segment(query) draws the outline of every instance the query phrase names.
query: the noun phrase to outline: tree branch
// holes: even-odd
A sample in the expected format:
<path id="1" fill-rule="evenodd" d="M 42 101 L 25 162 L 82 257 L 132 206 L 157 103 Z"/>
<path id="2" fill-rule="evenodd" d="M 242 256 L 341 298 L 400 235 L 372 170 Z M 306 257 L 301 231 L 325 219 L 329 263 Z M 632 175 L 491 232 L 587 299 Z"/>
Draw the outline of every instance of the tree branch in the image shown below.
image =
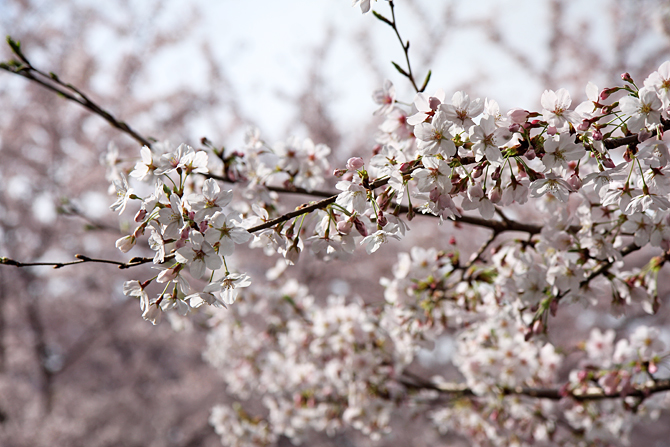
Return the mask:
<path id="1" fill-rule="evenodd" d="M 670 379 L 663 379 L 642 385 L 634 386 L 633 390 L 607 393 L 601 387 L 593 386 L 571 390 L 549 388 L 513 387 L 502 387 L 498 388 L 502 395 L 516 395 L 542 399 L 559 400 L 568 397 L 578 401 L 587 401 L 622 398 L 629 397 L 646 398 L 655 393 L 670 391 Z M 465 397 L 478 397 L 466 384 L 450 383 L 435 384 L 424 380 L 417 382 L 417 377 L 413 376 L 411 381 L 403 378 L 399 381 L 407 387 L 415 389 L 430 389 L 441 393 Z"/>
<path id="2" fill-rule="evenodd" d="M 17 267 L 46 266 L 51 266 L 55 269 L 85 263 L 100 263 L 117 265 L 119 269 L 125 269 L 137 266 L 151 262 L 153 262 L 153 258 L 134 257 L 127 262 L 122 262 L 103 259 L 91 258 L 87 256 L 76 253 L 75 257 L 79 261 L 59 262 L 29 262 L 27 263 L 21 262 L 5 257 L 0 257 L 0 265 L 9 265 Z M 169 255 L 166 259 L 171 258 Z"/>
<path id="3" fill-rule="evenodd" d="M 64 97 L 64 98 L 77 103 L 83 107 L 106 120 L 111 126 L 125 133 L 137 141 L 140 145 L 151 147 L 151 142 L 146 138 L 139 134 L 124 122 L 117 119 L 109 112 L 100 107 L 85 94 L 73 85 L 63 83 L 54 72 L 47 73 L 35 68 L 23 54 L 20 48 L 20 44 L 8 37 L 7 41 L 13 52 L 21 61 L 12 60 L 7 63 L 0 63 L 0 68 L 11 73 L 21 76 L 38 84 Z"/>

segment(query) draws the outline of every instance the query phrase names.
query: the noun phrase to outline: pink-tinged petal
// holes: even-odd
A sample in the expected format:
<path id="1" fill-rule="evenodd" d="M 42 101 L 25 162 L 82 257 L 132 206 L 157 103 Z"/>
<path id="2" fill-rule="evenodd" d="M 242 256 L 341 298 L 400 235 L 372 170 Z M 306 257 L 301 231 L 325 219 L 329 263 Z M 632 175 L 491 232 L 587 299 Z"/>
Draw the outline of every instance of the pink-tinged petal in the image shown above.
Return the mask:
<path id="1" fill-rule="evenodd" d="M 549 110 L 554 110 L 556 105 L 556 93 L 552 90 L 545 90 L 541 97 L 541 104 L 544 109 Z"/>
<path id="2" fill-rule="evenodd" d="M 588 100 L 598 102 L 599 100 L 599 90 L 597 86 L 592 82 L 589 81 L 585 89 L 585 90 Z"/>
<path id="3" fill-rule="evenodd" d="M 571 98 L 569 93 L 566 89 L 562 88 L 556 92 L 556 107 L 566 111 L 570 107 L 571 103 Z"/>
<path id="4" fill-rule="evenodd" d="M 418 125 L 422 123 L 428 118 L 428 114 L 421 112 L 419 112 L 409 117 L 407 117 L 406 122 L 409 125 L 414 126 Z"/>

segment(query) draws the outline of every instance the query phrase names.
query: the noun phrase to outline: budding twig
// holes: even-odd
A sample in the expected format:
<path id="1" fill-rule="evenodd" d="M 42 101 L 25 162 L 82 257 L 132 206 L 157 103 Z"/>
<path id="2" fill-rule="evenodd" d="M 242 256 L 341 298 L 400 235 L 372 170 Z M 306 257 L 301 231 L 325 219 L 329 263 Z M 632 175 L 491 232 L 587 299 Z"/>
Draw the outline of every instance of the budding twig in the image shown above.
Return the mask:
<path id="1" fill-rule="evenodd" d="M 12 39 L 8 35 L 7 40 L 13 52 L 21 61 L 11 60 L 7 63 L 0 63 L 0 68 L 11 73 L 21 76 L 34 82 L 60 95 L 69 100 L 79 104 L 83 107 L 105 119 L 111 126 L 122 131 L 134 139 L 139 143 L 146 146 L 151 147 L 151 142 L 146 138 L 142 136 L 124 122 L 117 119 L 109 112 L 99 106 L 80 90 L 71 84 L 62 82 L 54 72 L 46 73 L 34 67 L 21 51 L 19 42 Z"/>
<path id="2" fill-rule="evenodd" d="M 421 87 L 418 86 L 414 77 L 409 56 L 409 49 L 410 45 L 409 41 L 405 42 L 400 35 L 397 25 L 395 14 L 395 7 L 393 1 L 389 1 L 391 12 L 391 20 L 374 11 L 373 12 L 376 18 L 390 26 L 394 31 L 403 49 L 404 54 L 407 66 L 407 71 L 394 62 L 392 62 L 393 65 L 399 73 L 407 78 L 411 83 L 416 92 L 423 92 L 427 86 L 431 76 L 431 71 L 429 71 Z"/>
<path id="3" fill-rule="evenodd" d="M 117 265 L 119 269 L 124 269 L 148 263 L 153 262 L 153 258 L 134 257 L 127 262 L 123 262 L 104 259 L 93 258 L 80 254 L 76 254 L 77 261 L 61 262 L 21 262 L 5 257 L 0 258 L 0 265 L 9 265 L 19 267 L 44 266 L 52 266 L 55 270 L 63 267 L 85 263 L 100 263 Z"/>

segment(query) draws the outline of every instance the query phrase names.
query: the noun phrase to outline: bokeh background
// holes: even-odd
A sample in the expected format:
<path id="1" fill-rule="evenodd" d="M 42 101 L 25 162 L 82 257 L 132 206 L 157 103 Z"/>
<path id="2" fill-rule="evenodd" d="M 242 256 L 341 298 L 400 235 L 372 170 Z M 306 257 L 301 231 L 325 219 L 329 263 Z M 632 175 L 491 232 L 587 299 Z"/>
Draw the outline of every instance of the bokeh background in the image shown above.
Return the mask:
<path id="1" fill-rule="evenodd" d="M 352 154 L 369 159 L 379 123 L 370 94 L 388 78 L 395 82 L 400 100 L 412 102 L 411 86 L 393 69 L 390 60 L 403 64 L 403 54 L 392 30 L 370 15 L 364 15 L 347 0 L 222 1 L 133 0 L 0 0 L 0 34 L 19 39 L 32 63 L 74 85 L 144 135 L 198 146 L 201 137 L 232 149 L 242 144 L 245 129 L 256 125 L 270 144 L 295 134 L 332 147 L 332 165 L 340 167 Z M 121 294 L 123 281 L 144 275 L 101 265 L 85 265 L 60 269 L 0 267 L 0 446 L 216 446 L 221 442 L 206 421 L 213 404 L 230 401 L 219 374 L 200 358 L 207 331 L 206 315 L 168 321 L 155 328 L 141 319 L 138 303 Z M 589 80 L 601 87 L 618 85 L 621 73 L 628 70 L 639 83 L 670 56 L 670 2 L 658 0 L 493 0 L 469 1 L 397 0 L 396 11 L 402 36 L 410 41 L 413 68 L 420 78 L 432 69 L 428 92 L 465 90 L 472 96 L 496 99 L 504 110 L 515 106 L 538 111 L 543 89 L 569 88 L 575 105 L 585 99 L 584 88 Z M 112 201 L 103 163 L 113 143 L 121 160 L 139 156 L 137 143 L 85 110 L 17 76 L 0 71 L 0 255 L 21 261 L 69 261 L 77 254 L 127 261 L 113 244 L 130 227 L 131 212 L 120 218 L 107 210 Z M 446 224 L 429 232 L 413 231 L 405 241 L 348 264 L 303 262 L 286 273 L 307 283 L 317 297 L 344 292 L 371 300 L 381 300 L 380 276 L 389 276 L 396 252 L 418 243 L 445 248 L 452 234 L 465 255 L 476 249 L 477 231 Z M 648 321 L 644 315 L 630 315 L 626 323 L 596 312 L 579 309 L 559 315 L 553 335 L 567 346 L 584 338 L 592 324 L 624 331 L 631 321 Z M 403 429 L 376 445 L 468 445 L 468 441 L 441 437 L 419 423 L 408 428 L 400 417 L 395 424 Z M 417 373 L 444 372 L 449 354 L 449 339 L 435 347 L 427 346 L 416 366 Z M 257 251 L 239 251 L 238 261 L 258 279 L 256 286 L 262 287 L 264 274 L 276 262 Z M 371 442 L 353 432 L 330 438 L 316 434 L 308 445 L 367 445 Z M 635 439 L 661 447 L 667 427 L 660 424 L 638 428 Z M 380 0 L 374 8 L 388 15 L 388 4 Z M 11 58 L 9 47 L 0 49 L 0 59 Z M 667 317 L 658 316 L 652 324 L 667 325 Z M 411 226 L 421 229 L 419 218 Z"/>

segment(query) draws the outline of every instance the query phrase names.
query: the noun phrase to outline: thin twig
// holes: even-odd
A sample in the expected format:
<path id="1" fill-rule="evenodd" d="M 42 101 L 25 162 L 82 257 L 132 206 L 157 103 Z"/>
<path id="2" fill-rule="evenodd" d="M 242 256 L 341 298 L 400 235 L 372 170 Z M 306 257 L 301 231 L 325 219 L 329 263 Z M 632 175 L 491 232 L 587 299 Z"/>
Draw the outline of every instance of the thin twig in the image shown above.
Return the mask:
<path id="1" fill-rule="evenodd" d="M 11 73 L 21 76 L 34 82 L 60 95 L 69 100 L 77 103 L 83 107 L 106 120 L 111 126 L 122 131 L 134 139 L 139 143 L 146 146 L 151 147 L 151 142 L 146 138 L 142 136 L 124 122 L 117 119 L 109 112 L 99 106 L 80 90 L 71 84 L 63 83 L 55 73 L 46 73 L 34 67 L 21 51 L 19 44 L 8 37 L 8 42 L 13 52 L 22 62 L 12 61 L 8 63 L 0 63 L 0 68 Z"/>
<path id="2" fill-rule="evenodd" d="M 584 287 L 589 284 L 590 281 L 596 277 L 607 272 L 611 268 L 615 261 L 614 260 L 604 262 L 595 268 L 580 284 L 580 288 Z M 642 248 L 633 243 L 631 243 L 620 250 L 621 255 L 625 256 Z"/>
<path id="3" fill-rule="evenodd" d="M 416 84 L 412 71 L 409 55 L 409 49 L 410 45 L 408 40 L 406 44 L 401 37 L 398 29 L 395 14 L 393 1 L 390 1 L 389 3 L 391 11 L 392 21 L 392 27 L 403 49 L 404 54 L 408 69 L 406 74 L 416 92 L 421 92 L 420 88 Z"/>
<path id="4" fill-rule="evenodd" d="M 489 246 L 495 239 L 499 233 L 494 230 L 489 237 L 480 247 L 470 258 L 463 268 L 466 273 L 480 258 L 484 253 Z M 463 279 L 467 282 L 472 275 L 468 274 L 466 278 Z"/>
<path id="5" fill-rule="evenodd" d="M 21 262 L 5 257 L 0 257 L 0 265 L 9 265 L 19 267 L 44 266 L 50 266 L 56 269 L 68 266 L 76 265 L 84 263 L 100 263 L 117 265 L 119 269 L 125 269 L 137 266 L 151 262 L 153 262 L 153 258 L 134 257 L 127 262 L 123 262 L 104 259 L 93 258 L 80 254 L 76 254 L 77 261 L 61 262 Z M 167 259 L 171 257 L 166 257 Z"/>

